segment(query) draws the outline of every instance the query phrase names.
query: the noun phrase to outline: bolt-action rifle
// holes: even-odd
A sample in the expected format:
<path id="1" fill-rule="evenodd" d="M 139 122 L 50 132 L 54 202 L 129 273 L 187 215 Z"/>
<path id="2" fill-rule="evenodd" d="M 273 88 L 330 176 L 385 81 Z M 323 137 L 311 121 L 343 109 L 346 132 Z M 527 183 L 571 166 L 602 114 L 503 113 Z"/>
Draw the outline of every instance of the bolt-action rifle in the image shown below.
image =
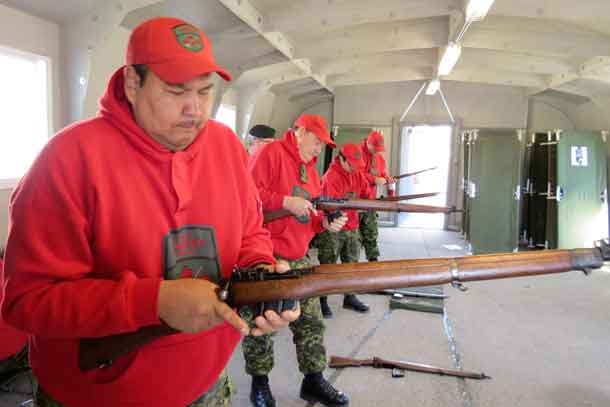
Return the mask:
<path id="1" fill-rule="evenodd" d="M 359 367 L 366 366 L 371 366 L 377 368 L 383 368 L 408 370 L 443 375 L 480 380 L 492 378 L 483 373 L 479 373 L 453 369 L 442 368 L 425 364 L 403 361 L 398 361 L 386 360 L 378 357 L 374 357 L 370 359 L 354 359 L 345 357 L 331 356 L 330 358 L 329 367 L 334 368 Z"/>
<path id="2" fill-rule="evenodd" d="M 578 270 L 587 274 L 593 269 L 601 268 L 605 261 L 610 261 L 610 245 L 608 240 L 598 241 L 595 248 L 536 251 L 448 258 L 436 258 L 401 260 L 362 263 L 326 264 L 310 268 L 296 269 L 283 274 L 269 272 L 265 269 L 236 269 L 230 279 L 222 283 L 218 290 L 220 299 L 235 307 L 280 301 L 284 299 L 302 299 L 311 297 L 354 292 L 367 292 L 393 288 L 438 285 L 450 283 L 463 291 L 465 282 L 552 274 Z M 166 324 L 142 327 L 138 331 L 99 338 L 87 338 L 80 341 L 80 368 L 84 371 L 106 366 L 118 357 L 133 351 L 161 337 L 180 333 Z"/>
<path id="3" fill-rule="evenodd" d="M 367 199 L 339 199 L 324 197 L 320 197 L 311 201 L 316 209 L 332 213 L 336 213 L 345 210 L 367 210 L 391 212 L 433 213 L 446 213 L 457 212 L 458 210 L 452 207 L 440 206 L 433 206 L 395 202 L 387 200 Z M 279 210 L 263 211 L 264 218 L 263 223 L 268 223 L 272 221 L 294 215 L 288 209 L 277 209 Z"/>
<path id="4" fill-rule="evenodd" d="M 435 192 L 431 193 L 410 194 L 395 196 L 388 196 L 379 198 L 378 200 L 383 201 L 401 201 L 410 200 L 428 197 L 436 196 L 440 194 L 441 193 Z"/>

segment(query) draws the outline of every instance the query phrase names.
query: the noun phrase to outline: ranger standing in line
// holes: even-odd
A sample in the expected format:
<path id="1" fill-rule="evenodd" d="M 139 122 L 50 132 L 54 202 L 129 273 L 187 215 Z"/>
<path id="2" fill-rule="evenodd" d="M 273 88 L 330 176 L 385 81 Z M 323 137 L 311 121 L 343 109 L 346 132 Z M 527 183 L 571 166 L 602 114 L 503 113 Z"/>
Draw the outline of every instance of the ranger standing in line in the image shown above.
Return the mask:
<path id="1" fill-rule="evenodd" d="M 325 230 L 336 232 L 345 225 L 347 218 L 342 216 L 329 223 L 325 216 L 315 210 L 310 200 L 320 196 L 320 179 L 315 167 L 317 158 L 325 144 L 335 146 L 328 132 L 325 120 L 317 115 L 302 115 L 295 121 L 295 130 L 288 130 L 282 139 L 267 146 L 251 159 L 250 169 L 261 198 L 263 210 L 271 211 L 285 208 L 295 215 L 269 222 L 266 226 L 270 232 L 276 259 L 287 261 L 292 268 L 308 267 L 310 263 L 307 257 L 308 245 L 314 235 Z M 300 371 L 305 375 L 300 392 L 301 398 L 311 402 L 318 402 L 326 406 L 343 406 L 348 404 L 347 396 L 333 387 L 322 375 L 326 365 L 326 350 L 323 342 L 324 328 L 318 297 L 301 300 L 301 316 L 289 325 L 292 332 Z M 273 369 L 273 342 L 270 334 L 259 337 L 246 336 L 242 343 L 246 365 L 246 372 L 252 376 L 251 401 L 255 407 L 272 407 L 276 405 L 268 381 L 268 373 Z M 253 308 L 243 308 L 242 317 L 247 320 L 254 316 Z"/>
<path id="2" fill-rule="evenodd" d="M 385 150 L 383 135 L 376 131 L 372 131 L 362 142 L 361 146 L 365 163 L 364 174 L 368 181 L 369 187 L 369 199 L 376 199 L 377 193 L 377 187 L 394 181 L 387 174 L 385 158 L 380 153 Z M 377 241 L 378 235 L 378 230 L 377 213 L 372 211 L 366 211 L 359 214 L 359 226 L 362 244 L 365 250 L 366 257 L 368 261 L 377 261 L 380 254 Z"/>
<path id="3" fill-rule="evenodd" d="M 232 129 L 209 118 L 214 98 L 214 72 L 229 81 L 231 76 L 215 62 L 210 42 L 200 29 L 178 18 L 153 18 L 136 27 L 129 38 L 125 65 L 117 69 L 110 80 L 96 117 L 69 126 L 50 139 L 11 196 L 9 232 L 4 262 L 7 281 L 2 313 L 4 320 L 30 335 L 29 360 L 38 383 L 36 402 L 37 407 L 228 407 L 232 387 L 225 368 L 242 335 L 271 333 L 299 317 L 298 308 L 278 315 L 270 310 L 250 325 L 218 297 L 217 290 L 222 278 L 229 278 L 235 266 L 250 267 L 275 264 L 269 232 L 262 227 L 262 215 L 257 191 L 246 165 L 247 153 Z M 78 365 L 80 339 L 128 333 L 164 323 L 181 332 L 156 340 L 91 371 L 83 372 Z M 268 266 L 282 273 L 286 266 Z M 208 278 L 179 278 L 194 275 Z"/>
<path id="4" fill-rule="evenodd" d="M 322 181 L 322 196 L 333 198 L 344 198 L 348 199 L 361 198 L 369 198 L 369 188 L 368 181 L 362 171 L 365 165 L 361 148 L 355 144 L 345 144 L 340 150 L 339 154 L 334 160 L 325 174 Z M 326 231 L 318 235 L 317 245 L 318 249 L 318 257 L 321 264 L 335 264 L 340 256 L 342 263 L 359 262 L 360 249 L 359 218 L 357 210 L 349 210 L 345 212 L 348 220 L 344 228 L 336 233 Z M 347 309 L 352 309 L 358 312 L 365 312 L 369 311 L 369 306 L 363 303 L 353 294 L 345 294 L 342 306 Z M 325 318 L 332 318 L 332 312 L 327 301 L 327 297 L 323 295 L 320 299 L 322 313 Z"/>
<path id="5" fill-rule="evenodd" d="M 276 130 L 269 126 L 261 124 L 257 124 L 251 128 L 246 138 L 246 147 L 249 155 L 252 156 L 259 150 L 266 145 L 274 141 Z"/>

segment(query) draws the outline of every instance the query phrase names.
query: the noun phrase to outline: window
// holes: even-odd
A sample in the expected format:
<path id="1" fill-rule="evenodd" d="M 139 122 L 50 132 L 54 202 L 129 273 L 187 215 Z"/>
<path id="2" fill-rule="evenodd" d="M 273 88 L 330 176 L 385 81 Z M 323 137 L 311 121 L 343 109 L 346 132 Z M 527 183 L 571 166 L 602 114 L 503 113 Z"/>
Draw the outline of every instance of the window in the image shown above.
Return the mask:
<path id="1" fill-rule="evenodd" d="M 234 106 L 223 104 L 221 104 L 215 116 L 215 120 L 216 120 L 228 126 L 235 132 L 236 126 L 236 110 Z"/>
<path id="2" fill-rule="evenodd" d="M 26 172 L 37 155 L 50 137 L 49 86 L 49 62 L 47 58 L 14 50 L 0 46 L 0 114 L 2 118 L 0 122 L 0 188 L 9 188 L 14 187 L 16 183 Z"/>

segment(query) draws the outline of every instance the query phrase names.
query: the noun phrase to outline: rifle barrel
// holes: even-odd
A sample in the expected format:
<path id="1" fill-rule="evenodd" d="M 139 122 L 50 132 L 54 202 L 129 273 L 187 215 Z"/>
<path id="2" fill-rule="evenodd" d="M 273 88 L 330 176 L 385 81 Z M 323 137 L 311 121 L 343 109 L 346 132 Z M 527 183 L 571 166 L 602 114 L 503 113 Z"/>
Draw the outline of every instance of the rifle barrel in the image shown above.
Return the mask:
<path id="1" fill-rule="evenodd" d="M 392 178 L 399 179 L 404 178 L 412 176 L 425 172 L 431 171 L 437 169 L 437 167 L 433 167 L 425 169 L 424 169 L 410 173 L 401 174 L 397 176 L 396 176 Z"/>
<path id="2" fill-rule="evenodd" d="M 239 306 L 287 298 L 298 299 L 350 292 L 367 292 L 400 287 L 409 287 L 439 285 L 445 284 L 540 275 L 599 268 L 603 265 L 604 259 L 599 248 L 588 249 L 554 250 L 471 256 L 465 257 L 402 260 L 360 263 L 326 264 L 304 270 L 299 278 L 276 279 L 252 281 L 235 281 L 232 285 L 230 300 L 233 306 Z"/>
<path id="3" fill-rule="evenodd" d="M 404 195 L 394 196 L 389 196 L 378 199 L 378 200 L 385 201 L 399 201 L 416 199 L 428 197 L 435 196 L 439 195 L 441 193 L 435 192 L 431 193 L 411 194 Z"/>

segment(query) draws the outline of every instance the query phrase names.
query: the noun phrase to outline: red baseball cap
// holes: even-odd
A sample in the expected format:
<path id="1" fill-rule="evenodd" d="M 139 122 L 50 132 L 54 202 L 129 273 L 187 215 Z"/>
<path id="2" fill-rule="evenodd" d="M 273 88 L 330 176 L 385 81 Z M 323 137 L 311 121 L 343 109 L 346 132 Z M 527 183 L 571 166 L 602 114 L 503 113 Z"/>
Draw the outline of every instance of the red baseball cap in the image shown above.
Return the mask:
<path id="1" fill-rule="evenodd" d="M 302 127 L 309 131 L 313 133 L 322 141 L 328 145 L 332 148 L 336 148 L 336 145 L 332 139 L 327 129 L 327 125 L 325 119 L 319 115 L 303 114 L 295 121 L 294 125 L 298 127 Z"/>
<path id="2" fill-rule="evenodd" d="M 365 164 L 360 146 L 349 143 L 351 144 L 346 144 L 341 147 L 340 153 L 348 162 L 355 170 L 361 170 L 365 168 Z"/>
<path id="3" fill-rule="evenodd" d="M 173 84 L 186 82 L 197 76 L 216 71 L 226 82 L 231 80 L 230 74 L 224 69 L 217 65 L 214 58 L 210 41 L 200 29 L 189 23 L 180 19 L 160 17 L 148 20 L 136 27 L 131 34 L 126 54 L 126 65 L 145 64 L 158 76 L 164 81 Z"/>
<path id="4" fill-rule="evenodd" d="M 384 143 L 384 138 L 382 134 L 376 131 L 373 131 L 368 135 L 367 140 L 368 143 L 373 146 L 374 150 L 377 152 L 381 152 L 385 150 Z"/>

